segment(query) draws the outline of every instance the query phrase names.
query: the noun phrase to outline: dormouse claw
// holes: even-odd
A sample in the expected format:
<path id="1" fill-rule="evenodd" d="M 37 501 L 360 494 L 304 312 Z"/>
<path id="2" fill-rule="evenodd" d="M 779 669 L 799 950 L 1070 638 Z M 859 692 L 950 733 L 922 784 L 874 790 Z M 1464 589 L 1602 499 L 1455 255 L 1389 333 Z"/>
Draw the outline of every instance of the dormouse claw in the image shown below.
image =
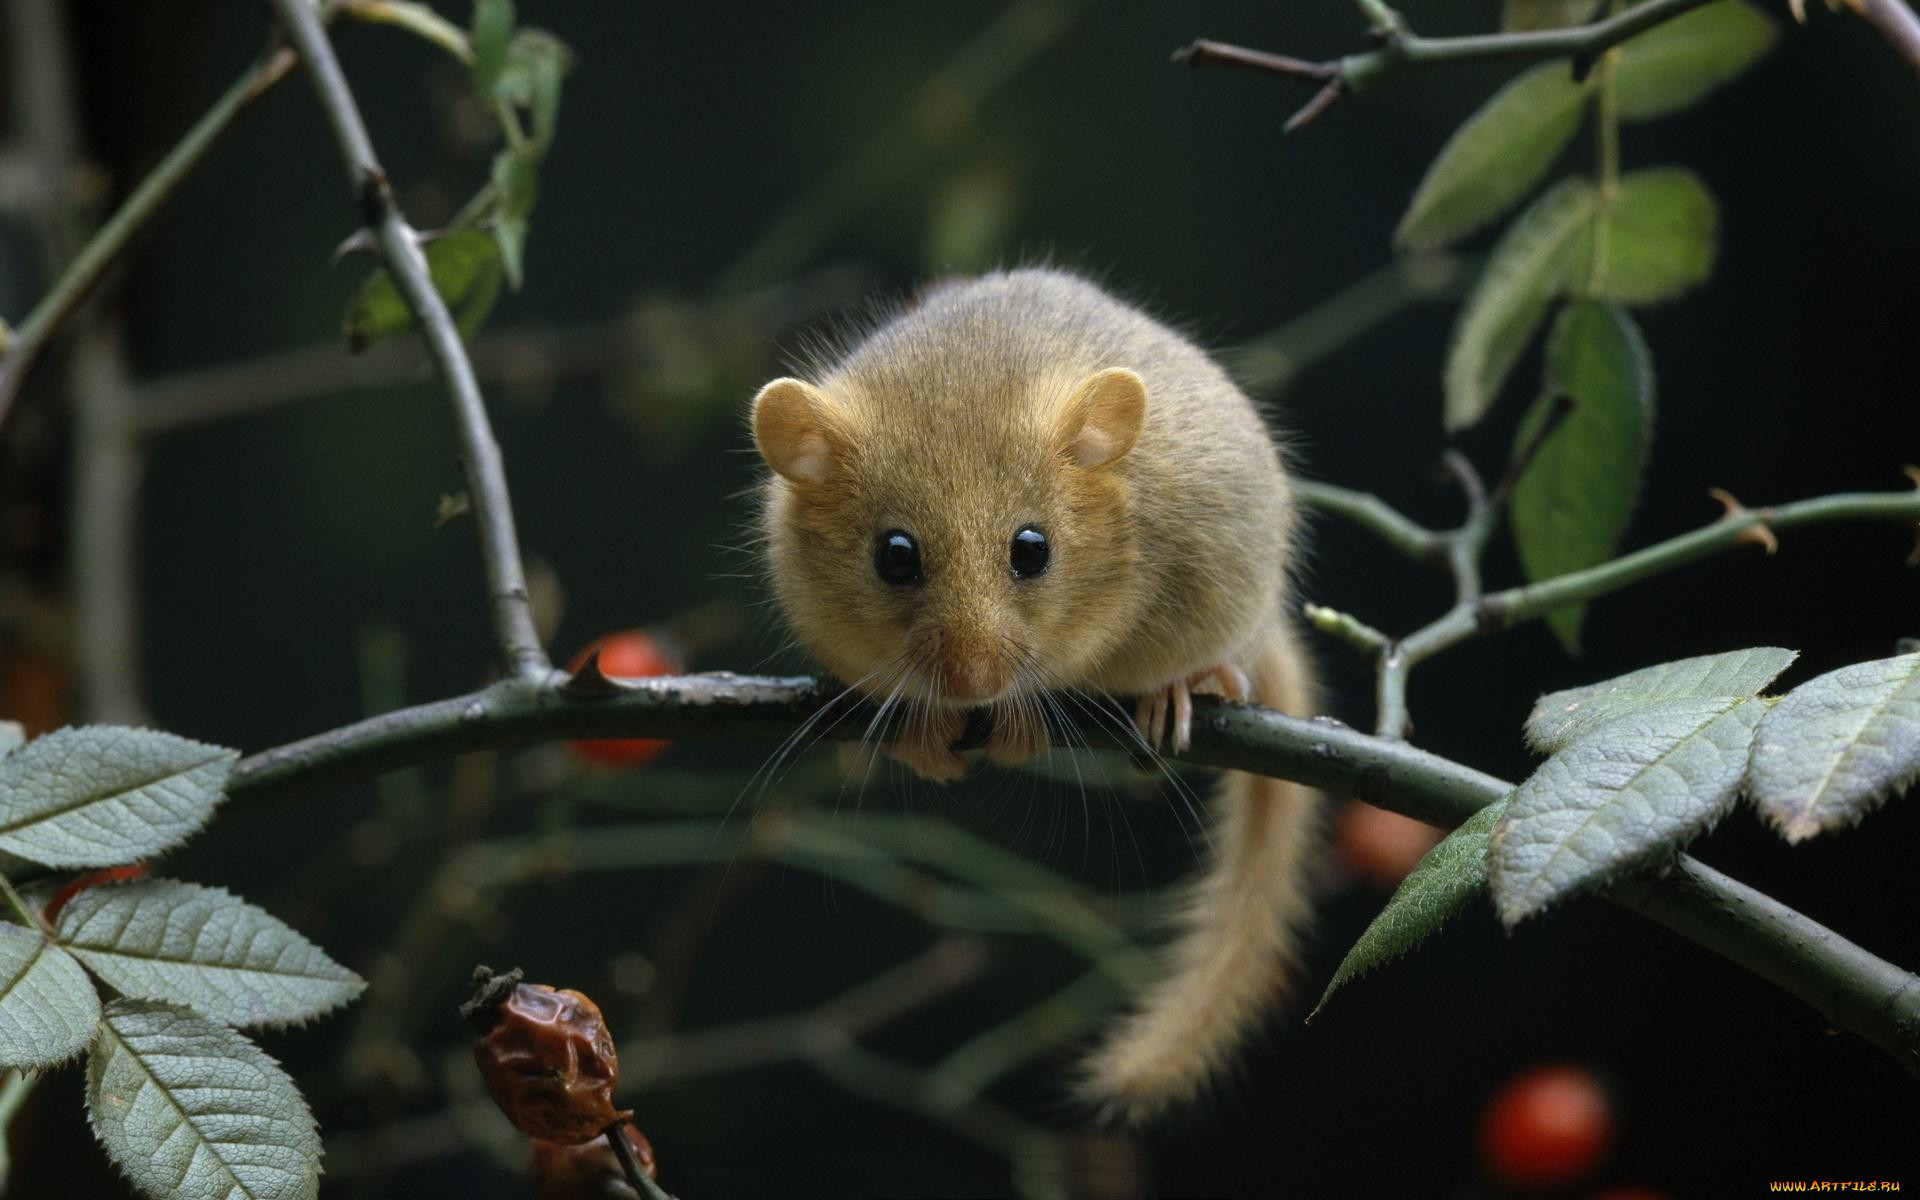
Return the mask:
<path id="1" fill-rule="evenodd" d="M 1145 693 L 1138 700 L 1135 717 L 1137 727 L 1150 748 L 1157 750 L 1170 731 L 1169 747 L 1173 754 L 1181 754 L 1190 747 L 1192 719 L 1191 694 L 1197 690 L 1214 692 L 1234 701 L 1245 701 L 1251 693 L 1251 686 L 1246 674 L 1232 664 L 1219 663 L 1172 682 L 1163 688 Z M 1167 729 L 1169 712 L 1171 716 L 1171 731 Z"/>

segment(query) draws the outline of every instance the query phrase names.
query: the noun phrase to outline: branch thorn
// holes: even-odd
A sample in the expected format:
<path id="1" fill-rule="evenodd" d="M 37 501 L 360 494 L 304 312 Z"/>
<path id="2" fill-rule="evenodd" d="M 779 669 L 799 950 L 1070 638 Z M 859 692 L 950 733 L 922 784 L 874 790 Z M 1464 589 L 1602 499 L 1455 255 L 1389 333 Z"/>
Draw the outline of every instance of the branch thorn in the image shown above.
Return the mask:
<path id="1" fill-rule="evenodd" d="M 1283 126 L 1283 135 L 1290 135 L 1317 118 L 1347 91 L 1343 78 L 1335 77 L 1319 90 L 1311 100 L 1294 114 Z"/>
<path id="2" fill-rule="evenodd" d="M 600 649 L 594 649 L 578 669 L 574 671 L 561 689 L 566 695 L 588 700 L 605 699 L 619 694 L 622 690 L 620 686 L 602 672 L 600 665 Z"/>
<path id="3" fill-rule="evenodd" d="M 1766 522 L 1768 510 L 1750 510 L 1728 491 L 1715 487 L 1708 489 L 1708 494 L 1722 505 L 1724 509 L 1721 521 L 1752 515 L 1757 522 L 1735 535 L 1735 540 L 1760 545 L 1769 556 L 1778 552 L 1778 539 Z"/>

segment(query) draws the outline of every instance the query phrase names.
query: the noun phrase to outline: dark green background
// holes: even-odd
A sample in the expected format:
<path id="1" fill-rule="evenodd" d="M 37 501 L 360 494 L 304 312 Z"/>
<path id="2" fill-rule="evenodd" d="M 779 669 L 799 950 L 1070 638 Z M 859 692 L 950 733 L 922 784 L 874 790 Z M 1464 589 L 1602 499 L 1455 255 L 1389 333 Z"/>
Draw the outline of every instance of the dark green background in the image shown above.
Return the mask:
<path id="1" fill-rule="evenodd" d="M 1617 1149 L 1599 1179 L 1694 1196 L 1757 1195 L 1772 1178 L 1919 1179 L 1915 1080 L 1775 989 L 1629 914 L 1582 902 L 1504 937 L 1483 904 L 1410 961 L 1351 989 L 1310 1029 L 1281 1018 L 1213 1104 L 1147 1138 L 1156 1195 L 1495 1195 L 1473 1164 L 1476 1112 L 1498 1080 L 1543 1058 L 1588 1062 L 1611 1082 L 1621 1116 Z M 890 178 L 800 261 L 898 294 L 943 265 L 926 257 L 936 213 L 966 181 L 995 180 L 1012 200 L 1000 253 L 1083 265 L 1219 346 L 1264 332 L 1388 259 L 1392 224 L 1445 134 L 1508 74 L 1479 66 L 1396 79 L 1284 142 L 1278 127 L 1307 90 L 1272 78 L 1170 67 L 1167 52 L 1199 34 L 1318 58 L 1359 48 L 1361 18 L 1349 3 L 1171 4 L 1031 5 L 1072 24 L 964 124 L 933 141 L 913 132 L 854 179 Z M 1763 66 L 1689 115 L 1624 130 L 1625 165 L 1690 164 L 1722 199 L 1722 261 L 1709 287 L 1641 319 L 1659 369 L 1660 419 L 1647 495 L 1628 538 L 1639 545 L 1710 520 L 1709 485 L 1757 502 L 1895 485 L 1920 452 L 1914 401 L 1920 348 L 1920 85 L 1861 21 L 1817 8 Z M 479 683 L 490 664 L 472 526 L 433 527 L 436 498 L 461 486 L 445 402 L 430 385 L 347 392 L 171 435 L 155 444 L 142 496 L 141 667 L 155 721 L 190 736 L 256 750 L 360 716 L 359 637 L 374 626 L 404 635 L 406 699 L 438 698 Z M 570 326 L 649 306 L 688 314 L 777 215 L 913 103 L 927 77 L 1002 10 L 997 4 L 521 5 L 578 50 L 528 249 L 526 290 L 502 302 L 493 326 Z M 758 599 L 735 556 L 753 466 L 738 418 L 751 389 L 799 339 L 793 334 L 694 358 L 689 386 L 646 371 L 563 383 L 541 398 L 491 396 L 526 549 L 566 585 L 560 656 L 610 629 L 658 621 L 713 598 Z M 1788 535 L 1778 557 L 1736 552 L 1595 604 L 1584 662 L 1568 659 L 1540 625 L 1467 646 L 1418 671 L 1411 696 L 1420 744 L 1514 779 L 1529 770 L 1518 725 L 1538 692 L 1689 654 L 1771 643 L 1804 650 L 1789 684 L 1920 635 L 1920 591 L 1899 530 L 1831 527 Z M 153 378 L 330 339 L 363 265 L 327 266 L 356 213 L 305 79 L 295 77 L 247 118 L 153 228 L 117 291 L 138 372 Z M 966 1143 L 791 1069 L 713 1078 L 633 1100 L 680 1196 L 1002 1194 L 1005 1169 Z M 229 815 L 169 864 L 169 872 L 229 887 L 275 910 L 366 974 L 431 863 L 447 771 L 430 771 L 420 840 L 380 867 L 354 865 L 347 841 L 377 805 L 369 786 Z M 1312 370 L 1286 397 L 1283 420 L 1312 476 L 1380 493 L 1430 524 L 1454 519 L 1458 500 L 1429 470 L 1441 451 L 1438 374 L 1453 309 L 1440 303 L 1411 312 Z M 890 908 L 798 872 L 756 871 L 713 914 L 680 1021 L 691 1027 L 804 1008 L 913 951 L 925 931 Z M 87 136 L 121 195 L 252 57 L 268 30 L 257 6 L 188 2 L 74 7 Z M 453 1008 L 474 956 L 605 993 L 608 956 L 656 939 L 670 909 L 719 885 L 683 872 L 530 888 L 418 993 L 425 1047 L 460 1044 Z M 1699 846 L 1699 854 L 1895 961 L 1920 966 L 1914 862 L 1920 815 L 1908 804 L 1853 832 L 1789 851 L 1743 812 Z M 461 73 L 435 51 L 393 30 L 344 26 L 336 39 L 383 159 L 418 224 L 443 220 L 484 176 L 487 148 L 449 135 Z M 1146 863 L 1052 810 L 1023 821 L 978 800 L 993 785 L 946 794 L 893 782 L 868 790 L 864 805 L 941 811 L 1107 889 L 1177 877 L 1191 854 L 1176 812 L 1128 808 Z M 1322 523 L 1305 591 L 1388 630 L 1412 629 L 1446 602 L 1446 590 L 1342 525 Z M 1059 956 L 1013 945 L 983 985 L 883 1033 L 884 1049 L 926 1059 L 1065 977 Z M 346 1086 L 332 1061 L 352 1013 L 263 1041 L 304 1082 L 328 1134 L 433 1112 L 437 1098 Z M 84 1132 L 71 1071 L 46 1089 L 19 1157 L 26 1196 L 116 1194 Z M 340 1181 L 340 1196 L 517 1196 L 524 1185 L 475 1156 L 451 1153 L 384 1180 Z M 1382 896 L 1344 888 L 1327 899 L 1304 987 L 1316 991 Z M 1055 1061 L 994 1093 L 1039 1121 L 1066 1120 Z M 1496 472 L 1528 388 L 1520 385 L 1460 447 Z M 1491 28 L 1497 5 L 1422 3 L 1406 12 L 1428 34 Z M 1341 647 L 1324 645 L 1342 717 L 1370 720 L 1367 681 Z M 771 627 L 703 656 L 697 668 L 754 669 L 778 640 Z M 660 767 L 720 770 L 769 748 L 686 745 Z M 495 830 L 532 827 L 521 784 L 505 769 Z M 13 254 L 3 283 L 9 317 L 35 292 Z M 1516 578 L 1503 544 L 1492 578 Z"/>

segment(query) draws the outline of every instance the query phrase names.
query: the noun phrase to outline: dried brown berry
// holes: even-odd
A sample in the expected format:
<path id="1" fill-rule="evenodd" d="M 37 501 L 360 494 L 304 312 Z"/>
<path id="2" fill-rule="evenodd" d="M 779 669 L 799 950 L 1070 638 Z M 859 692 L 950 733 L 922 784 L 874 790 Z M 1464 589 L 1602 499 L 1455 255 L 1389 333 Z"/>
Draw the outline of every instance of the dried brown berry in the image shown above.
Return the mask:
<path id="1" fill-rule="evenodd" d="M 608 1126 L 630 1114 L 613 1110 L 612 1099 L 619 1076 L 614 1045 L 598 1007 L 580 992 L 521 982 L 518 970 L 496 977 L 482 968 L 475 974 L 481 991 L 462 1011 L 482 1032 L 475 1045 L 476 1063 L 494 1101 L 517 1128 L 539 1140 L 575 1146 L 599 1137 Z"/>
<path id="2" fill-rule="evenodd" d="M 601 1137 L 585 1144 L 568 1146 L 535 1139 L 532 1143 L 533 1152 L 530 1173 L 537 1190 L 537 1200 L 603 1200 L 610 1196 L 628 1196 L 633 1194 L 615 1154 L 605 1138 Z M 635 1159 L 649 1179 L 657 1178 L 656 1162 L 650 1142 L 630 1121 L 619 1126 L 633 1150 Z"/>

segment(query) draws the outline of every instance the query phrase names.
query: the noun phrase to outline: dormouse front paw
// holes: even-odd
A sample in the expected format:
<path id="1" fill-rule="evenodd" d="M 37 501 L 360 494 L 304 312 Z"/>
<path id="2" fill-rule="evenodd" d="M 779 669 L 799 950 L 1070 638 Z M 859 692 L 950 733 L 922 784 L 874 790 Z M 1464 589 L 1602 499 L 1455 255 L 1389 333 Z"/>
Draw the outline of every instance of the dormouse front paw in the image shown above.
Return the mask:
<path id="1" fill-rule="evenodd" d="M 1023 705 L 1017 710 L 994 713 L 994 726 L 985 744 L 988 760 L 1003 767 L 1019 766 L 1047 752 L 1050 744 L 1045 727 L 1036 710 L 1029 705 Z"/>
<path id="2" fill-rule="evenodd" d="M 1194 690 L 1212 690 L 1232 700 L 1243 701 L 1249 697 L 1252 688 L 1245 674 L 1232 664 L 1220 663 L 1173 681 L 1161 688 L 1145 692 L 1138 698 L 1135 715 L 1136 726 L 1150 749 L 1158 750 L 1164 742 L 1175 755 L 1181 753 L 1190 747 L 1192 721 L 1191 696 Z"/>
<path id="3" fill-rule="evenodd" d="M 916 713 L 903 730 L 903 738 L 885 746 L 887 753 L 908 766 L 920 777 L 937 782 L 950 782 L 964 776 L 969 768 L 964 756 L 950 748 L 965 732 L 967 722 L 965 712 L 958 710 L 932 710 Z"/>

